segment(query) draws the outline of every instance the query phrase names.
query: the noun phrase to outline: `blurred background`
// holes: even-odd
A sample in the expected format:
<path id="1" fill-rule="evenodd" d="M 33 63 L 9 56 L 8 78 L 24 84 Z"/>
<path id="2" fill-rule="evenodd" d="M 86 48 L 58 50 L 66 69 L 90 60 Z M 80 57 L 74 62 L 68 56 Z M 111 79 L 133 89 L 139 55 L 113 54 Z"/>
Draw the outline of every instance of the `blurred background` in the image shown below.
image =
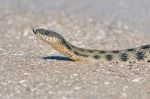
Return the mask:
<path id="1" fill-rule="evenodd" d="M 52 10 L 53 11 L 64 12 L 69 14 L 72 13 L 80 14 L 81 13 L 86 13 L 81 15 L 83 16 L 87 14 L 93 17 L 99 18 L 97 17 L 105 15 L 114 17 L 125 22 L 127 24 L 132 26 L 130 27 L 139 27 L 143 29 L 146 33 L 149 33 L 150 31 L 150 27 L 149 29 L 150 23 L 150 8 L 149 3 L 150 5 L 150 0 L 12 0 L 0 0 L 1 2 L 0 6 L 2 7 L 5 6 L 13 6 L 19 9 L 26 9 L 36 11 L 40 9 L 44 11 L 45 10 L 49 11 L 50 14 Z"/>

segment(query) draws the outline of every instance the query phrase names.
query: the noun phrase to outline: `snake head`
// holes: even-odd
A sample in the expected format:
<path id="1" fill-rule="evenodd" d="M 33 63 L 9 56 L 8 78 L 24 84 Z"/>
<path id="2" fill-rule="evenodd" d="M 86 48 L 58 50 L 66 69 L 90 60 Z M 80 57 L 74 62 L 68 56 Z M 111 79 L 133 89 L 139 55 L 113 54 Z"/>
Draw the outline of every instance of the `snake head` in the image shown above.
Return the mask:
<path id="1" fill-rule="evenodd" d="M 41 38 L 43 40 L 49 43 L 61 43 L 64 39 L 61 35 L 51 30 L 44 29 L 42 28 L 36 29 L 32 28 L 34 34 L 35 34 Z"/>

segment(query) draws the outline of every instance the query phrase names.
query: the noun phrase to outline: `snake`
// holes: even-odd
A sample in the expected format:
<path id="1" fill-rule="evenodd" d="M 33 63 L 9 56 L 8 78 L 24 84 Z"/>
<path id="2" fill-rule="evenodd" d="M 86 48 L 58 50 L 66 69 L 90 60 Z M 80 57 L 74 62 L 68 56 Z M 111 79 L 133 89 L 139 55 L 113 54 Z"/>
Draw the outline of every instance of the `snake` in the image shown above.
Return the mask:
<path id="1" fill-rule="evenodd" d="M 143 62 L 145 63 L 150 62 L 150 44 L 145 45 L 138 47 L 131 48 L 119 50 L 100 50 L 88 49 L 75 46 L 68 42 L 63 36 L 56 32 L 52 30 L 50 30 L 43 28 L 38 28 L 36 29 L 32 28 L 34 34 L 47 43 L 56 50 L 58 51 L 65 56 L 69 58 L 73 61 L 95 60 L 111 62 L 110 61 L 117 63 L 120 62 L 127 62 L 132 63 L 139 62 Z"/>

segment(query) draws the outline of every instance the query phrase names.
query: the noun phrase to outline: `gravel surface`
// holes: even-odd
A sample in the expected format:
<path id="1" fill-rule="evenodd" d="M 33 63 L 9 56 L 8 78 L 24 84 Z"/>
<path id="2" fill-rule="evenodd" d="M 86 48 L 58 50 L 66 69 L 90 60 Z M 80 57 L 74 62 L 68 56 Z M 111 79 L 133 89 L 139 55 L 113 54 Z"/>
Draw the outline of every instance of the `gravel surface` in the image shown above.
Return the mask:
<path id="1" fill-rule="evenodd" d="M 78 14 L 74 13 L 69 14 L 64 12 L 50 11 L 52 12 L 47 11 L 37 10 L 30 8 L 30 10 L 25 9 L 22 7 L 6 6 L 1 4 L 0 9 L 0 77 L 0 99 L 146 99 L 150 98 L 150 64 L 137 63 L 130 66 L 127 64 L 118 63 L 120 64 L 92 62 L 86 63 L 84 64 L 70 61 L 66 58 L 50 47 L 46 44 L 37 39 L 33 33 L 32 34 L 31 26 L 37 28 L 41 27 L 51 29 L 58 32 L 65 37 L 68 41 L 77 46 L 93 49 L 111 50 L 116 49 L 121 49 L 140 46 L 141 45 L 150 43 L 149 35 L 141 31 L 137 28 L 131 28 L 127 25 L 124 24 L 119 20 L 113 17 L 103 15 L 102 17 L 96 18 L 90 16 L 83 13 Z"/>

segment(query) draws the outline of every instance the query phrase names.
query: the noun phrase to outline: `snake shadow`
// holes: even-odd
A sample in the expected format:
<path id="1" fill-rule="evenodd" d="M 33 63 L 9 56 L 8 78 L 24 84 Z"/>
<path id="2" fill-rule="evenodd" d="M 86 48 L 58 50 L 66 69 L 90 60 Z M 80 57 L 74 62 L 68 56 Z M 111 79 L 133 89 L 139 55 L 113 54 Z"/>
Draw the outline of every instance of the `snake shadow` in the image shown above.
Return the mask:
<path id="1" fill-rule="evenodd" d="M 62 61 L 60 60 L 65 61 L 72 61 L 70 58 L 62 56 L 44 56 L 46 57 L 41 57 L 41 59 L 48 60 L 57 60 Z"/>

